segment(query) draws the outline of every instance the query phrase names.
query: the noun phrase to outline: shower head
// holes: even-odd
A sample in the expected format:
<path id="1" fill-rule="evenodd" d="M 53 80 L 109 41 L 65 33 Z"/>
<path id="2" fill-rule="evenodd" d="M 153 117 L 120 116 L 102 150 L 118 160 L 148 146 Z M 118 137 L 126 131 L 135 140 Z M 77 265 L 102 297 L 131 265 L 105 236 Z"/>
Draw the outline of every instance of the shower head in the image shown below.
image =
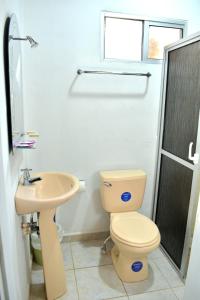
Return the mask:
<path id="1" fill-rule="evenodd" d="M 25 41 L 29 41 L 31 48 L 37 47 L 39 45 L 31 36 L 27 36 L 24 38 L 10 36 L 8 37 L 13 40 Z"/>
<path id="2" fill-rule="evenodd" d="M 39 45 L 31 36 L 26 36 L 26 38 L 29 42 L 31 46 L 31 48 L 36 47 Z"/>

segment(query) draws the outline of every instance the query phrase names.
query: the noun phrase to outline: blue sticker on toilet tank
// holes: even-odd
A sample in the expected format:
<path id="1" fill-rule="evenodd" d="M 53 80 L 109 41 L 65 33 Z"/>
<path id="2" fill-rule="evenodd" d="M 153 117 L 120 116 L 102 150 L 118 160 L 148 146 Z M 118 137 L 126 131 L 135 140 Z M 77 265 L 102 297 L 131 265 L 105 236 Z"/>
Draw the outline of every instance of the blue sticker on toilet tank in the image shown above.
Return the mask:
<path id="1" fill-rule="evenodd" d="M 137 261 L 133 263 L 131 267 L 132 271 L 137 272 L 138 272 L 142 269 L 143 265 L 143 263 L 139 261 Z"/>
<path id="2" fill-rule="evenodd" d="M 129 201 L 131 198 L 131 193 L 129 192 L 124 192 L 121 196 L 121 200 L 125 202 Z"/>

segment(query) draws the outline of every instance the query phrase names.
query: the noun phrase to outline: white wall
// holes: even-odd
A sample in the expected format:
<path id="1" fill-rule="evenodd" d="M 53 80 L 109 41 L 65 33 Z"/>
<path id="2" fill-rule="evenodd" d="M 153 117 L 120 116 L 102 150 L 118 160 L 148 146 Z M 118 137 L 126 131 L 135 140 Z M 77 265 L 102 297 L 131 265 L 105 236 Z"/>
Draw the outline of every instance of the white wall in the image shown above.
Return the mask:
<path id="1" fill-rule="evenodd" d="M 22 155 L 19 153 L 14 157 L 8 154 L 7 122 L 6 119 L 6 104 L 4 71 L 3 52 L 3 34 L 6 17 L 13 13 L 17 14 L 19 20 L 19 8 L 17 0 L 10 0 L 4 1 L 0 0 L 0 34 L 1 38 L 0 61 L 0 141 L 0 168 L 1 172 L 0 179 L 0 235 L 1 255 L 4 259 L 2 271 L 4 270 L 7 283 L 7 289 L 5 286 L 6 299 L 19 300 L 24 300 L 28 299 L 29 285 L 29 271 L 26 259 L 26 242 L 22 235 L 21 224 L 21 217 L 16 215 L 15 208 L 14 196 L 17 186 L 19 175 L 19 170 L 22 160 Z"/>
<path id="2" fill-rule="evenodd" d="M 1 300 L 5 300 L 5 290 L 4 286 L 3 277 L 1 269 L 1 264 L 0 267 L 0 298 Z"/>
<path id="3" fill-rule="evenodd" d="M 103 10 L 139 15 L 183 19 L 189 20 L 188 32 L 192 33 L 200 29 L 199 11 L 200 5 L 198 0 L 187 1 L 180 0 L 174 1 L 140 1 L 90 0 L 48 1 L 24 1 L 24 34 L 30 34 L 40 43 L 38 48 L 30 49 L 27 44 L 23 47 L 24 53 L 24 79 L 25 123 L 27 129 L 34 129 L 40 131 L 40 139 L 38 145 L 38 150 L 29 152 L 28 167 L 32 167 L 35 171 L 48 170 L 68 171 L 76 175 L 81 179 L 86 180 L 87 190 L 63 206 L 58 210 L 57 219 L 63 226 L 67 233 L 104 231 L 108 229 L 108 218 L 101 206 L 99 194 L 99 182 L 98 171 L 106 169 L 142 168 L 147 172 L 148 178 L 144 202 L 142 209 L 143 213 L 150 217 L 152 210 L 156 156 L 158 117 L 160 97 L 161 65 L 138 63 L 110 63 L 101 61 L 101 38 L 100 15 Z M 77 77 L 75 71 L 79 68 L 117 70 L 139 72 L 151 71 L 152 75 L 144 95 L 146 79 L 133 77 L 128 78 L 107 76 L 84 75 Z"/>

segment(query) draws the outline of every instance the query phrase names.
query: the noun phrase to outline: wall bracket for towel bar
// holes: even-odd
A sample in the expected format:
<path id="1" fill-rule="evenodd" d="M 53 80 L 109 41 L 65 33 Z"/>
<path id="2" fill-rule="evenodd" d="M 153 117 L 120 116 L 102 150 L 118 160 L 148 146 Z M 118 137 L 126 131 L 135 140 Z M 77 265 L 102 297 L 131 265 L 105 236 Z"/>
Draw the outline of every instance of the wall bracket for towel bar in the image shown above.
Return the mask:
<path id="1" fill-rule="evenodd" d="M 77 72 L 78 75 L 80 75 L 84 73 L 89 74 L 102 74 L 119 75 L 124 75 L 141 76 L 150 77 L 151 75 L 151 73 L 150 72 L 144 73 L 136 73 L 122 72 L 118 72 L 106 71 L 102 71 L 88 70 L 84 70 L 78 69 Z"/>

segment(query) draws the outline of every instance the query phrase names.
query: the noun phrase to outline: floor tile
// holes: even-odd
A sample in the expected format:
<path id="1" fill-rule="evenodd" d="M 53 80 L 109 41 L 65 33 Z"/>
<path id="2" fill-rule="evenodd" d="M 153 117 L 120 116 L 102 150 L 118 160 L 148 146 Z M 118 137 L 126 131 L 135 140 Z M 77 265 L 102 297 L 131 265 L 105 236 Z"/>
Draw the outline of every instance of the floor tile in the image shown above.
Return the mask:
<path id="1" fill-rule="evenodd" d="M 57 298 L 57 300 L 76 300 L 80 299 L 78 297 L 78 293 L 76 283 L 75 277 L 74 270 L 68 270 L 67 272 L 66 270 L 67 284 L 67 293 L 61 297 Z"/>
<path id="2" fill-rule="evenodd" d="M 104 241 L 100 240 L 91 240 L 93 241 L 89 241 L 75 242 L 71 243 L 72 254 L 74 263 L 74 267 L 77 268 L 93 267 L 95 266 L 112 264 L 112 260 L 110 255 L 108 254 L 102 254 L 101 251 L 101 247 Z"/>
<path id="3" fill-rule="evenodd" d="M 64 264 L 65 270 L 73 269 L 74 268 L 72 256 L 71 252 L 70 243 L 61 243 L 62 252 L 63 254 Z"/>
<path id="4" fill-rule="evenodd" d="M 129 300 L 129 298 L 127 297 L 118 297 L 116 298 L 110 298 L 105 300 Z"/>
<path id="5" fill-rule="evenodd" d="M 30 295 L 29 300 L 42 300 L 46 299 L 46 295 L 45 288 L 44 284 L 39 284 L 35 285 L 31 285 L 30 290 Z"/>
<path id="6" fill-rule="evenodd" d="M 38 269 L 40 270 L 32 270 L 31 277 L 31 284 L 35 285 L 36 284 L 43 284 L 44 282 L 44 280 L 43 269 Z"/>
<path id="7" fill-rule="evenodd" d="M 38 264 L 33 261 L 32 264 L 32 270 L 35 270 L 33 271 L 38 270 L 42 270 L 42 266 Z"/>
<path id="8" fill-rule="evenodd" d="M 100 300 L 119 297 L 122 296 L 127 296 L 123 286 L 114 269 L 112 265 L 108 265 L 104 266 L 90 268 L 80 269 L 76 269 L 75 272 L 77 282 L 79 297 L 80 300 Z"/>
<path id="9" fill-rule="evenodd" d="M 78 294 L 75 277 L 74 270 L 69 270 L 66 272 L 67 288 L 67 293 L 61 297 L 59 298 L 56 299 L 58 300 L 78 300 Z M 30 300 L 42 300 L 46 299 L 46 295 L 45 291 L 44 284 L 33 284 L 35 285 L 31 285 L 30 298 Z"/>
<path id="10" fill-rule="evenodd" d="M 148 255 L 148 259 L 152 260 L 165 257 L 165 256 L 162 251 L 158 248 L 152 252 Z"/>
<path id="11" fill-rule="evenodd" d="M 154 261 L 157 266 L 168 282 L 171 288 L 176 287 L 183 286 L 183 283 L 179 276 L 168 260 L 165 258 L 161 258 L 154 260 Z"/>
<path id="12" fill-rule="evenodd" d="M 141 294 L 147 292 L 165 289 L 169 289 L 169 285 L 165 278 L 161 273 L 157 266 L 153 263 L 155 262 L 150 261 L 149 264 L 149 276 L 147 280 L 142 281 L 134 283 L 124 283 L 124 286 L 127 293 L 129 295 Z"/>
<path id="13" fill-rule="evenodd" d="M 176 297 L 170 289 L 169 290 L 165 290 L 153 292 L 150 292 L 143 294 L 131 296 L 129 296 L 129 300 L 177 300 Z"/>
<path id="14" fill-rule="evenodd" d="M 179 300 L 183 300 L 185 287 L 184 286 L 182 287 L 173 288 L 173 290 L 176 296 Z"/>

